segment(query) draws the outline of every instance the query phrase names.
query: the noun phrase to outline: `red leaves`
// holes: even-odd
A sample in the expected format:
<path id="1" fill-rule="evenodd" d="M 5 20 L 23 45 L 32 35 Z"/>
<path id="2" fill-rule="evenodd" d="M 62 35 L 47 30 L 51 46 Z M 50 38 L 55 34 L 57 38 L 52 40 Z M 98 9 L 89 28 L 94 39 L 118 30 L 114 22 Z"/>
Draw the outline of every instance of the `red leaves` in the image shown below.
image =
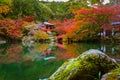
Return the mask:
<path id="1" fill-rule="evenodd" d="M 9 25 L 9 30 L 7 30 L 8 35 L 13 39 L 17 39 L 23 36 L 23 31 L 22 33 L 23 29 L 22 31 L 23 28 L 22 24 L 23 26 L 23 22 L 20 18 L 19 20 L 14 20 L 12 25 L 10 27 Z"/>
<path id="2" fill-rule="evenodd" d="M 11 29 L 7 31 L 9 36 L 13 39 L 16 39 L 22 37 L 23 35 L 22 31 L 14 29 Z"/>
<path id="3" fill-rule="evenodd" d="M 113 14 L 112 9 L 113 11 L 113 7 L 109 7 L 111 6 L 107 7 L 104 7 L 92 8 L 93 14 L 100 15 L 105 14 L 112 15 Z"/>
<path id="4" fill-rule="evenodd" d="M 82 14 L 86 15 L 91 14 L 93 13 L 91 9 L 83 8 L 81 8 L 81 9 L 73 12 L 75 15 Z"/>
<path id="5" fill-rule="evenodd" d="M 92 22 L 93 24 L 97 24 L 97 21 L 93 18 L 83 18 L 83 20 L 81 21 L 86 22 Z"/>
<path id="6" fill-rule="evenodd" d="M 24 21 L 31 22 L 33 21 L 35 17 L 33 16 L 25 16 Z"/>
<path id="7" fill-rule="evenodd" d="M 113 26 L 111 25 L 105 25 L 101 26 L 102 29 L 107 30 L 112 30 L 113 28 Z"/>
<path id="8" fill-rule="evenodd" d="M 75 20 L 78 21 L 83 20 L 85 22 L 90 22 L 94 24 L 98 24 L 99 26 L 100 27 L 106 30 L 110 30 L 114 27 L 111 26 L 111 22 L 114 21 L 120 21 L 120 15 L 119 17 L 120 11 L 120 5 L 117 5 L 113 6 L 106 6 L 100 7 L 86 8 L 81 8 L 81 9 L 74 12 L 75 16 Z"/>
<path id="9" fill-rule="evenodd" d="M 23 36 L 23 21 L 20 19 L 16 20 L 6 19 L 2 19 L 4 20 L 0 20 L 0 35 L 8 37 L 12 39 L 18 39 Z"/>
<path id="10" fill-rule="evenodd" d="M 70 20 L 66 19 L 62 21 L 59 21 L 55 22 L 57 21 L 51 23 L 57 24 L 56 25 L 55 30 L 57 31 L 59 35 L 65 34 L 67 31 L 68 33 L 68 31 L 73 23 L 74 23 L 74 20 L 72 19 L 68 19 Z"/>

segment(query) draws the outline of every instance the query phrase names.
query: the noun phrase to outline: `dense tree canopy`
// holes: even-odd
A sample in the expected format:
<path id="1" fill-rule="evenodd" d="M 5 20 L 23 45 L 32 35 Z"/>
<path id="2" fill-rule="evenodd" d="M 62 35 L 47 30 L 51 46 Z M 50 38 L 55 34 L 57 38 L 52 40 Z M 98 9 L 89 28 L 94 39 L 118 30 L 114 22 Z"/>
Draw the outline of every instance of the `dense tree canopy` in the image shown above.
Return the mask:
<path id="1" fill-rule="evenodd" d="M 113 28 L 113 25 L 111 25 L 112 21 L 116 21 L 120 20 L 119 16 L 118 16 L 120 13 L 119 9 L 118 9 L 120 6 L 118 5 L 114 5 L 116 6 L 105 6 L 101 7 L 101 6 L 89 8 L 82 8 L 73 12 L 74 16 L 75 14 L 74 21 L 74 22 L 72 26 L 67 28 L 62 28 L 67 30 L 64 30 L 67 32 L 66 37 L 68 37 L 68 38 L 73 40 L 74 41 L 80 41 L 78 40 L 82 41 L 80 40 L 84 41 L 89 40 L 99 39 L 96 37 L 100 35 L 97 34 L 99 33 L 103 30 L 101 29 L 106 30 L 110 30 L 110 32 Z M 115 27 L 114 29 L 115 31 L 119 30 L 118 27 Z"/>
<path id="2" fill-rule="evenodd" d="M 36 17 L 37 20 L 43 20 L 45 18 L 50 18 L 52 16 L 52 12 L 51 9 L 42 3 L 39 2 L 39 0 L 13 0 L 12 7 L 12 12 L 13 10 L 12 14 L 14 18 L 20 18 L 26 16 L 32 15 Z"/>

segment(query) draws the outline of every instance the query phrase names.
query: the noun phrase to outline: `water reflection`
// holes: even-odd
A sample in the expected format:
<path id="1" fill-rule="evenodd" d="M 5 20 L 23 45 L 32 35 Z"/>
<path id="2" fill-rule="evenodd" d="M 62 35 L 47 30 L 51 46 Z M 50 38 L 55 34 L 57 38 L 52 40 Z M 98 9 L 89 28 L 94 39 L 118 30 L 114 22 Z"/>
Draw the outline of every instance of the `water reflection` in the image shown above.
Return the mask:
<path id="1" fill-rule="evenodd" d="M 24 59 L 29 60 L 33 60 L 31 61 L 37 60 L 38 61 L 47 56 L 48 55 L 50 55 L 48 54 L 52 51 L 48 49 L 50 48 L 49 45 L 50 44 L 36 44 L 38 43 L 34 44 L 33 46 L 27 48 L 28 52 L 26 54 L 25 52 Z"/>
<path id="2" fill-rule="evenodd" d="M 23 57 L 21 53 L 23 48 L 19 45 L 12 44 L 12 45 L 6 47 L 1 49 L 0 52 L 1 52 L 0 55 L 0 63 L 8 63 L 17 62 L 21 62 L 23 59 Z M 3 52 L 3 53 L 2 54 L 2 52 Z"/>
<path id="3" fill-rule="evenodd" d="M 113 58 L 120 58 L 120 44 L 106 44 L 92 43 L 78 43 L 80 44 L 76 43 L 72 43 L 74 44 L 68 44 L 70 45 L 65 44 L 65 49 L 66 47 L 67 52 L 76 54 L 77 55 L 78 55 L 87 50 L 92 49 L 96 49 L 100 50 L 108 55 Z"/>
<path id="4" fill-rule="evenodd" d="M 23 46 L 22 44 L 8 44 L 0 45 L 0 63 L 8 63 L 19 62 L 17 63 L 23 62 L 28 60 L 35 61 L 40 61 L 41 59 L 46 60 L 53 59 L 60 60 L 64 60 L 64 61 L 70 58 L 72 58 L 76 57 L 82 53 L 83 52 L 90 49 L 98 49 L 102 51 L 110 56 L 114 58 L 120 58 L 120 48 L 119 50 L 120 46 L 120 45 L 116 44 L 110 44 L 112 45 L 105 44 L 89 43 L 80 43 L 66 44 L 50 43 L 51 44 L 39 43 L 35 43 L 30 46 L 26 45 Z"/>
<path id="5" fill-rule="evenodd" d="M 41 78 L 43 79 L 47 77 L 48 78 L 63 62 L 63 60 L 57 61 L 59 60 L 54 60 L 56 59 L 54 55 L 53 51 L 57 49 L 56 48 L 53 44 L 54 43 L 47 44 L 43 44 L 37 43 L 33 44 L 30 46 L 19 44 L 18 43 L 16 44 L 6 44 L 0 45 L 0 80 L 9 80 L 7 79 L 12 80 L 39 80 Z"/>
<path id="6" fill-rule="evenodd" d="M 62 63 L 68 59 L 73 58 L 78 56 L 83 52 L 90 49 L 98 49 L 104 52 L 110 56 L 110 57 L 114 58 L 119 61 L 120 59 L 120 45 L 118 44 L 112 44 L 110 45 L 106 44 L 88 43 L 79 43 L 67 44 L 49 43 L 50 44 L 42 43 L 33 43 L 29 45 L 24 45 L 20 44 L 16 43 L 18 44 L 0 44 L 0 80 L 35 80 L 39 80 L 48 78 L 58 67 L 62 65 Z"/>

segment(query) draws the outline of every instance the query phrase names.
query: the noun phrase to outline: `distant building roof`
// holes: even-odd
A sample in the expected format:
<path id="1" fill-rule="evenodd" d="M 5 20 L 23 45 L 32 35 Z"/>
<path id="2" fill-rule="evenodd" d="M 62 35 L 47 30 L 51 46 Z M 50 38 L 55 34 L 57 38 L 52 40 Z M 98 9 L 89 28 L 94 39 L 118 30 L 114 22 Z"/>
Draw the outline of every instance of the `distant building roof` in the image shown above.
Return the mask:
<path id="1" fill-rule="evenodd" d="M 113 25 L 120 24 L 120 21 L 116 21 L 114 22 L 110 23 Z"/>
<path id="2" fill-rule="evenodd" d="M 43 22 L 43 24 L 48 25 L 55 25 L 47 22 Z"/>

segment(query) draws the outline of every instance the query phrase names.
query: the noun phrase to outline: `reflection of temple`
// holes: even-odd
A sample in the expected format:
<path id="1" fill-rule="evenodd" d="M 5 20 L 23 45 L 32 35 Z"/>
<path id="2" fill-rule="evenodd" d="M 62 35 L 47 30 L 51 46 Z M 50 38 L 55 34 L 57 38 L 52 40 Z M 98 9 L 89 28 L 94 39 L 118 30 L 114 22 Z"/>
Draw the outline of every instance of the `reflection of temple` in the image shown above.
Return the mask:
<path id="1" fill-rule="evenodd" d="M 104 52 L 105 53 L 107 53 L 108 50 L 113 56 L 115 53 L 115 49 L 116 48 L 112 47 L 108 49 L 104 44 L 103 47 L 102 45 L 100 50 Z"/>
<path id="2" fill-rule="evenodd" d="M 51 56 L 52 50 L 53 52 L 52 47 L 55 45 L 53 44 L 35 44 L 31 47 L 33 48 L 29 48 L 27 49 L 28 51 L 29 52 L 24 55 L 24 59 L 29 60 L 34 60 L 32 61 L 37 60 L 38 61 L 42 59 L 47 60 L 51 59 L 55 59 L 55 57 L 53 56 Z"/>

